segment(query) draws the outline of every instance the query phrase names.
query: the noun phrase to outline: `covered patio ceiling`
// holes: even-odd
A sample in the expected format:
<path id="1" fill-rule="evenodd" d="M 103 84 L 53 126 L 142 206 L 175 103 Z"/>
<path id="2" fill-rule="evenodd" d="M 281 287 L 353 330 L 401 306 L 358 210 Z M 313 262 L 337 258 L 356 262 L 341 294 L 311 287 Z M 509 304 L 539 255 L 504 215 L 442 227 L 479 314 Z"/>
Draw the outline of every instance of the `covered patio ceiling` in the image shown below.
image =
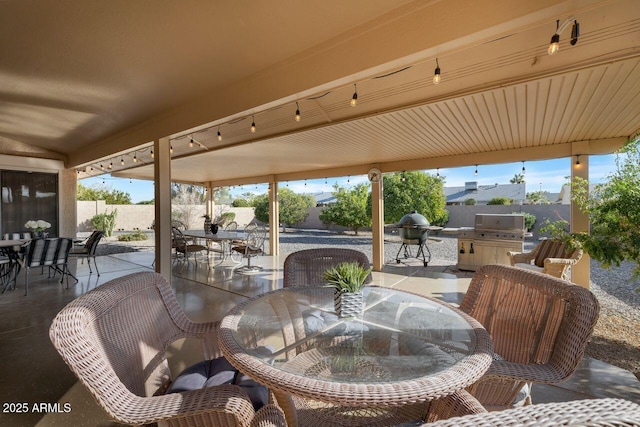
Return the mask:
<path id="1" fill-rule="evenodd" d="M 7 83 L 0 95 L 0 146 L 8 154 L 28 152 L 36 156 L 63 156 L 69 168 L 83 169 L 82 177 L 110 172 L 117 176 L 154 180 L 152 141 L 169 136 L 173 150 L 171 180 L 216 186 L 366 173 L 372 166 L 391 171 L 506 162 L 611 152 L 640 129 L 640 3 L 634 0 L 430 1 L 369 0 L 348 2 L 331 0 L 322 2 L 107 2 L 34 3 L 11 2 L 0 5 L 0 45 L 7 54 L 0 71 Z M 561 34 L 560 52 L 550 57 L 546 51 L 558 19 L 561 23 L 571 16 L 580 23 L 581 35 L 575 47 L 569 44 L 571 25 Z M 443 81 L 435 86 L 432 80 L 437 57 Z M 359 97 L 356 108 L 349 105 L 355 90 Z M 294 121 L 295 110 L 300 109 L 301 121 Z M 248 130 L 254 120 L 257 132 Z"/>

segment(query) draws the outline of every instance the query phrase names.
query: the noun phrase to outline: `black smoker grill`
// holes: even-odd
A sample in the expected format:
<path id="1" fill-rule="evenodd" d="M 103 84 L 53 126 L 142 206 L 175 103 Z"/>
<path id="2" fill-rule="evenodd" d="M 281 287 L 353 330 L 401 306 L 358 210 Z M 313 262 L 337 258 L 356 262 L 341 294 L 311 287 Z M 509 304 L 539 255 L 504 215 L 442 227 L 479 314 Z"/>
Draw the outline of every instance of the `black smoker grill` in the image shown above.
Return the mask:
<path id="1" fill-rule="evenodd" d="M 431 259 L 431 254 L 429 249 L 426 244 L 430 223 L 423 215 L 419 214 L 414 210 L 408 214 L 404 215 L 396 226 L 399 231 L 399 237 L 403 241 L 396 256 L 396 262 L 400 263 L 401 258 L 399 254 L 404 253 L 403 259 L 412 258 L 414 257 L 411 250 L 411 245 L 417 245 L 418 247 L 415 258 L 419 259 L 421 258 L 425 267 Z"/>

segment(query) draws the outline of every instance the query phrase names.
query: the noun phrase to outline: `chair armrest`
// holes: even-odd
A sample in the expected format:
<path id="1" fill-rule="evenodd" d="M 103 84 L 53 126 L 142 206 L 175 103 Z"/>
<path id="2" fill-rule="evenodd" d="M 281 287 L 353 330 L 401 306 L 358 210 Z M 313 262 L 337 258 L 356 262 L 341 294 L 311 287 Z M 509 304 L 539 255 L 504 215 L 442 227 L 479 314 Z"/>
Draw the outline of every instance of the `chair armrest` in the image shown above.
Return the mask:
<path id="1" fill-rule="evenodd" d="M 515 363 L 504 360 L 494 360 L 489 369 L 481 379 L 480 381 L 487 379 L 496 379 L 540 383 L 557 383 L 566 380 L 572 373 L 567 374 L 550 363 L 544 364 L 525 364 Z"/>
<path id="2" fill-rule="evenodd" d="M 204 355 L 205 359 L 211 359 L 223 356 L 218 346 L 218 330 L 220 322 L 219 321 L 211 322 L 193 322 L 187 319 L 187 322 L 181 325 L 184 332 L 178 338 L 196 338 L 202 340 Z"/>
<path id="3" fill-rule="evenodd" d="M 576 264 L 578 260 L 573 258 L 546 258 L 544 261 L 545 267 L 549 264 L 554 264 L 559 265 L 568 266 Z"/>
<path id="4" fill-rule="evenodd" d="M 254 418 L 255 412 L 252 404 L 247 394 L 240 387 L 233 385 L 222 385 L 179 393 L 173 393 L 151 397 L 142 397 L 131 394 L 127 400 L 123 399 L 119 402 L 120 412 L 117 416 L 105 408 L 110 415 L 120 422 L 133 425 L 148 424 L 164 420 L 169 421 L 169 425 L 181 425 L 180 419 L 191 417 L 197 417 L 197 422 L 206 425 L 219 425 L 221 420 L 233 416 L 241 421 L 236 424 L 241 425 Z"/>
<path id="5" fill-rule="evenodd" d="M 251 423 L 249 427 L 284 427 L 287 425 L 283 411 L 277 406 L 273 404 L 269 404 L 260 409 L 256 414 Z"/>
<path id="6" fill-rule="evenodd" d="M 507 252 L 507 256 L 508 255 L 511 262 L 511 266 L 517 263 L 523 263 L 530 264 L 533 259 L 535 259 L 531 256 L 531 252 L 526 253 L 516 252 L 512 252 L 511 251 Z"/>

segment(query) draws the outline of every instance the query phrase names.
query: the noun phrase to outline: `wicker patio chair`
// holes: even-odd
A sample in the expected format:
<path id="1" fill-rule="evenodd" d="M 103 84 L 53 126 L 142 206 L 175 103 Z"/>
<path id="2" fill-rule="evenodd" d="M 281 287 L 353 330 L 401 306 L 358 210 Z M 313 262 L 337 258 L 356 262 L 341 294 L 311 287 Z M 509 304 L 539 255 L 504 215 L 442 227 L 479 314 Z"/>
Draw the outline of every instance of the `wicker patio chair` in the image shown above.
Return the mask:
<path id="1" fill-rule="evenodd" d="M 169 386 L 171 375 L 165 353 L 172 342 L 185 338 L 197 338 L 202 339 L 205 359 L 220 356 L 217 347 L 217 322 L 197 323 L 190 321 L 180 307 L 171 287 L 161 275 L 151 272 L 140 272 L 116 279 L 102 285 L 71 302 L 55 317 L 50 328 L 50 340 L 71 370 L 87 388 L 101 407 L 114 419 L 121 423 L 139 425 L 159 422 L 171 426 L 285 426 L 284 414 L 277 407 L 267 404 L 256 412 L 247 392 L 239 386 L 227 384 L 173 393 L 161 394 Z"/>
<path id="2" fill-rule="evenodd" d="M 571 249 L 562 241 L 554 239 L 547 239 L 542 241 L 530 252 L 526 253 L 512 252 L 508 252 L 511 265 L 518 267 L 537 271 L 567 280 L 569 280 L 568 272 L 570 267 L 576 264 L 582 257 L 583 251 L 577 248 Z"/>
<path id="3" fill-rule="evenodd" d="M 528 426 L 545 427 L 568 426 L 592 426 L 613 427 L 640 426 L 640 405 L 621 399 L 608 399 L 593 399 L 532 405 L 527 407 L 452 418 L 421 426 L 425 427 L 475 427 Z"/>
<path id="4" fill-rule="evenodd" d="M 283 270 L 284 275 L 283 282 L 283 287 L 316 286 L 321 286 L 326 284 L 324 277 L 324 271 L 343 262 L 359 262 L 364 268 L 369 268 L 370 264 L 369 260 L 365 254 L 357 250 L 342 248 L 319 248 L 315 249 L 302 250 L 292 253 L 285 259 Z M 372 277 L 370 273 L 365 282 L 366 283 L 372 283 Z"/>
<path id="5" fill-rule="evenodd" d="M 574 372 L 584 352 L 599 315 L 599 303 L 593 294 L 588 290 L 561 279 L 537 272 L 501 265 L 485 265 L 476 272 L 459 308 L 475 318 L 485 327 L 492 337 L 495 354 L 492 364 L 483 378 L 468 390 L 489 410 L 506 408 L 520 404 L 531 404 L 528 383 L 559 383 L 569 378 Z M 519 393 L 524 392 L 523 399 L 517 399 Z"/>

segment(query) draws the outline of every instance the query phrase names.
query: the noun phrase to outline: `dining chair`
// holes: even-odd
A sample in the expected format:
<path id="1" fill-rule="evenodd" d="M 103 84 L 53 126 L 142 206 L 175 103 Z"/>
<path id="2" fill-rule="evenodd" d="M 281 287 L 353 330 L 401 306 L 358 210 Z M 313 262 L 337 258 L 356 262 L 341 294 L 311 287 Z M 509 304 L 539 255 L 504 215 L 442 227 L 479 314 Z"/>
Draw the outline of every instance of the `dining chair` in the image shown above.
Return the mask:
<path id="1" fill-rule="evenodd" d="M 540 404 L 500 411 L 496 411 L 451 418 L 420 426 L 424 427 L 510 427 L 531 426 L 549 427 L 564 426 L 619 427 L 630 426 L 640 426 L 640 405 L 624 399 L 604 398 L 606 399 L 590 399 Z"/>
<path id="2" fill-rule="evenodd" d="M 559 383 L 569 378 L 574 372 L 584 352 L 599 315 L 599 304 L 595 296 L 588 290 L 559 278 L 537 272 L 504 265 L 486 265 L 477 270 L 460 305 L 460 309 L 479 321 L 491 335 L 495 352 L 492 364 L 483 377 L 468 390 L 487 408 L 491 410 L 531 404 L 530 383 Z"/>
<path id="3" fill-rule="evenodd" d="M 508 252 L 509 259 L 512 266 L 538 271 L 547 274 L 567 280 L 569 280 L 569 269 L 581 259 L 583 252 L 580 248 L 569 248 L 566 243 L 556 239 L 546 239 L 539 242 L 531 252 Z"/>
<path id="4" fill-rule="evenodd" d="M 194 261 L 197 265 L 197 254 L 203 252 L 207 252 L 207 263 L 209 259 L 209 251 L 207 246 L 195 243 L 190 242 L 184 235 L 180 229 L 176 227 L 172 227 L 172 231 L 173 243 L 175 245 L 176 255 L 182 254 L 185 260 L 189 263 L 189 255 L 193 253 Z"/>
<path id="5" fill-rule="evenodd" d="M 242 257 L 247 259 L 247 265 L 240 267 L 237 271 L 244 272 L 251 272 L 260 271 L 264 268 L 255 265 L 251 266 L 251 259 L 264 253 L 263 248 L 267 233 L 266 227 L 257 226 L 251 227 L 247 233 L 246 240 L 240 243 L 234 243 L 231 250 L 241 255 Z"/>
<path id="6" fill-rule="evenodd" d="M 370 263 L 368 257 L 362 252 L 352 249 L 330 247 L 332 248 L 319 248 L 303 250 L 291 253 L 285 258 L 283 270 L 284 275 L 283 282 L 283 287 L 316 286 L 321 286 L 326 284 L 324 277 L 324 272 L 328 269 L 334 267 L 343 262 L 356 262 L 365 268 L 370 268 Z M 373 279 L 370 272 L 364 283 L 371 283 Z"/>
<path id="7" fill-rule="evenodd" d="M 23 264 L 25 269 L 25 296 L 28 295 L 29 275 L 31 268 L 38 267 L 48 267 L 55 272 L 60 272 L 62 276 L 60 283 L 62 283 L 66 276 L 68 288 L 68 277 L 71 275 L 77 282 L 77 279 L 70 272 L 68 265 L 68 259 L 70 250 L 73 244 L 72 239 L 68 238 L 52 238 L 40 239 L 32 239 L 29 243 L 26 250 Z"/>
<path id="8" fill-rule="evenodd" d="M 132 425 L 152 424 L 176 426 L 261 426 L 282 427 L 286 426 L 283 411 L 268 402 L 268 393 L 256 393 L 257 384 L 232 370 L 221 356 L 217 346 L 217 330 L 219 322 L 196 323 L 188 319 L 178 302 L 169 283 L 160 274 L 153 272 L 139 272 L 111 280 L 74 300 L 61 310 L 53 320 L 49 332 L 50 340 L 64 361 L 101 407 L 117 422 Z M 168 361 L 171 343 L 188 338 L 199 340 L 202 344 L 204 361 L 185 370 L 184 375 L 172 376 Z M 204 382 L 204 374 L 210 375 Z"/>
<path id="9" fill-rule="evenodd" d="M 98 277 L 100 274 L 96 261 L 96 251 L 99 243 L 104 236 L 104 232 L 99 230 L 94 230 L 90 236 L 85 241 L 75 245 L 70 252 L 70 256 L 84 260 L 86 258 L 90 273 L 92 275 L 91 262 L 92 258 Z"/>

